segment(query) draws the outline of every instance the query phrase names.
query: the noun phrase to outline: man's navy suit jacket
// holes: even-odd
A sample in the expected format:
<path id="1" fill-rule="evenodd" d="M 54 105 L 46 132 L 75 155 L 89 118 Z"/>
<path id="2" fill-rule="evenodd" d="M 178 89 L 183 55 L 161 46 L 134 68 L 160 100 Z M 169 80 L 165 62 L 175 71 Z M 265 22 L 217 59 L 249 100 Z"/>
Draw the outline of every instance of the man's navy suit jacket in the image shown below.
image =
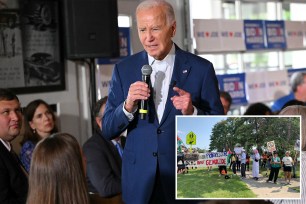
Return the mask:
<path id="1" fill-rule="evenodd" d="M 85 155 L 86 159 L 86 170 L 88 187 L 90 192 L 97 193 L 102 197 L 109 197 L 121 194 L 122 190 L 121 185 L 121 167 L 122 163 L 121 158 L 116 148 L 110 140 L 103 138 L 100 131 L 95 131 L 94 135 L 86 141 L 86 142 L 83 146 L 83 151 Z"/>
<path id="2" fill-rule="evenodd" d="M 123 104 L 127 97 L 130 85 L 137 81 L 142 81 L 142 75 L 141 70 L 142 66 L 148 64 L 147 52 L 143 51 L 127 58 L 115 65 L 113 72 L 105 113 L 102 124 L 102 128 L 103 136 L 109 139 L 119 135 L 123 130 L 127 129 L 127 139 L 123 155 L 122 178 L 122 182 L 123 200 L 127 203 L 139 204 L 148 203 L 153 189 L 155 180 L 157 165 L 158 164 L 163 190 L 171 203 L 175 198 L 175 172 L 176 170 L 175 157 L 176 150 L 175 115 L 182 115 L 181 111 L 175 108 L 170 98 L 177 94 L 170 85 L 163 117 L 160 123 L 158 121 L 152 97 L 150 97 L 148 106 L 149 112 L 146 120 L 140 119 L 138 112 L 133 116 L 135 117 L 130 123 L 123 111 Z M 202 58 L 182 50 L 175 45 L 175 60 L 171 82 L 170 84 L 176 84 L 177 87 L 191 93 L 192 102 L 198 111 L 198 115 L 207 115 L 209 114 L 220 115 L 224 114 L 220 98 L 217 79 L 215 73 L 212 63 Z"/>

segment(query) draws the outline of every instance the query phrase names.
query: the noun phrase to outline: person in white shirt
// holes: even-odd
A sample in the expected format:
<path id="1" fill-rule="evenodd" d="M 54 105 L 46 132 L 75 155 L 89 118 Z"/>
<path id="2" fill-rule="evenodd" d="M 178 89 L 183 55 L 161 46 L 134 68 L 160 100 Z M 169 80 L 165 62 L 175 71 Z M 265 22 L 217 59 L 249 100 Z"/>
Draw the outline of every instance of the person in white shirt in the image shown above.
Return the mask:
<path id="1" fill-rule="evenodd" d="M 290 153 L 291 152 L 287 151 L 286 150 L 285 157 L 283 157 L 282 161 L 284 165 L 285 181 L 288 183 L 286 184 L 290 184 L 291 176 L 291 172 L 293 163 L 293 159 L 290 157 Z"/>

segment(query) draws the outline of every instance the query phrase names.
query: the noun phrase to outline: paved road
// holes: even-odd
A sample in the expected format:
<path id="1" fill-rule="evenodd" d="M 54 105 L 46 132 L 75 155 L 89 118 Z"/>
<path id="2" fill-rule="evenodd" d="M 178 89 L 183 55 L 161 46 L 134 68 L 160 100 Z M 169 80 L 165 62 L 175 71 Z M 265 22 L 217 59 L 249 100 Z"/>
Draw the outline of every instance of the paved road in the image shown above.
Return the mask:
<path id="1" fill-rule="evenodd" d="M 259 198 L 270 198 L 268 199 L 275 198 L 300 198 L 300 193 L 292 188 L 300 187 L 300 182 L 299 178 L 295 179 L 291 179 L 291 181 L 290 185 L 286 185 L 286 181 L 282 178 L 277 180 L 277 184 L 272 183 L 268 183 L 265 181 L 269 178 L 267 177 L 263 177 L 261 174 L 258 181 L 252 179 L 252 172 L 247 170 L 246 175 L 246 179 L 242 179 L 257 196 Z M 241 172 L 237 172 L 238 176 Z"/>

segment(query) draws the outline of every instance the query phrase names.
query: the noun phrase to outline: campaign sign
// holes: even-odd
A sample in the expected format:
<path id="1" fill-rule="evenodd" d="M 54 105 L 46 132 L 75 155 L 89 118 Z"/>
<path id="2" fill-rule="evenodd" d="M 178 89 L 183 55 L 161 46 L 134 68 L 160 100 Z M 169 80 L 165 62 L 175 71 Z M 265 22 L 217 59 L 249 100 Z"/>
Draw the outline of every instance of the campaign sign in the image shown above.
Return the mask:
<path id="1" fill-rule="evenodd" d="M 233 74 L 217 75 L 218 80 L 220 89 L 221 90 L 228 92 L 231 95 L 232 99 L 232 104 L 235 105 L 242 104 L 246 104 L 247 102 L 246 94 L 245 79 L 245 73 L 240 73 L 238 74 Z"/>
<path id="2" fill-rule="evenodd" d="M 250 103 L 254 103 L 258 102 L 275 100 L 281 96 L 285 95 L 289 93 L 288 85 L 287 72 L 284 70 L 280 70 L 276 71 L 264 71 L 252 72 L 246 73 L 246 82 L 247 86 L 246 90 L 248 102 Z"/>
<path id="3" fill-rule="evenodd" d="M 288 74 L 286 70 L 279 70 L 277 71 L 271 71 L 265 72 L 266 84 L 267 84 L 266 89 L 267 96 L 266 100 L 274 100 L 279 98 L 290 93 L 290 87 L 288 78 Z"/>
<path id="4" fill-rule="evenodd" d="M 246 74 L 246 85 L 247 83 L 246 89 L 247 99 L 249 103 L 253 103 L 265 101 L 269 98 L 271 93 L 267 93 L 266 89 L 267 89 L 266 77 L 266 73 L 269 71 L 260 71 L 256 72 L 250 72 Z"/>
<path id="5" fill-rule="evenodd" d="M 272 49 L 285 49 L 286 47 L 286 43 L 285 30 L 284 21 L 264 21 L 265 28 L 266 32 L 267 48 Z"/>
<path id="6" fill-rule="evenodd" d="M 223 19 L 225 20 L 220 20 L 220 28 L 219 26 L 220 31 L 222 47 L 220 48 L 224 51 L 244 51 L 246 50 L 244 41 L 243 22 L 242 20 L 231 20 Z"/>
<path id="7" fill-rule="evenodd" d="M 303 33 L 303 22 L 301 21 L 285 21 L 286 40 L 287 44 L 287 49 L 300 49 L 304 48 L 303 41 L 304 36 Z"/>
<path id="8" fill-rule="evenodd" d="M 288 79 L 289 81 L 293 73 L 298 72 L 305 72 L 306 74 L 306 68 L 300 68 L 298 69 L 287 69 L 288 75 Z"/>
<path id="9" fill-rule="evenodd" d="M 216 19 L 193 19 L 194 29 L 194 36 L 196 44 L 196 48 L 197 52 L 205 52 L 222 51 L 221 42 L 221 38 L 219 32 L 219 28 L 220 20 Z"/>
<path id="10" fill-rule="evenodd" d="M 120 57 L 118 58 L 99 58 L 97 63 L 100 64 L 114 64 L 126 57 L 131 55 L 130 29 L 129 27 L 119 27 L 119 39 L 120 53 Z"/>
<path id="11" fill-rule="evenodd" d="M 252 50 L 265 49 L 266 47 L 265 42 L 265 38 L 264 21 L 260 20 L 244 20 L 244 29 L 245 41 L 245 45 L 247 50 Z"/>

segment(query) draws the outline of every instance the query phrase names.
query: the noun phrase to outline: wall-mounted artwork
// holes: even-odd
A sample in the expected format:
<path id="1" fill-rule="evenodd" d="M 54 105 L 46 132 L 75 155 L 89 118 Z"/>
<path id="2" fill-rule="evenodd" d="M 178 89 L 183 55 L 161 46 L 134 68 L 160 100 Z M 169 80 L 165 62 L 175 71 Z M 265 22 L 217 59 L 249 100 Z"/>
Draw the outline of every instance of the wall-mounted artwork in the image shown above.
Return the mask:
<path id="1" fill-rule="evenodd" d="M 6 88 L 11 88 L 17 93 L 24 93 L 43 92 L 61 90 L 65 89 L 64 64 L 61 49 L 59 16 L 59 2 L 54 0 L 40 1 L 42 0 L 26 0 L 21 1 L 20 8 L 15 10 L 11 9 L 4 9 L 0 10 L 0 28 L 1 32 L 0 43 L 0 86 Z"/>

